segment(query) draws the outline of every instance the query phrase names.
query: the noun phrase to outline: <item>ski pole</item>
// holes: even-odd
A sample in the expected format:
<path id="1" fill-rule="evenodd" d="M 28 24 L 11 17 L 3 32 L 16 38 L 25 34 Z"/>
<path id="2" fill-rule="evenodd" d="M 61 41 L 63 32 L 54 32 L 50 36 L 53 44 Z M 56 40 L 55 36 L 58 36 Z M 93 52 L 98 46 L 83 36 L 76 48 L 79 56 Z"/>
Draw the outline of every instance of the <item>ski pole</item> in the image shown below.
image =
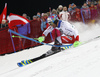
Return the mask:
<path id="1" fill-rule="evenodd" d="M 12 35 L 13 38 L 16 38 L 14 37 L 19 38 L 24 38 L 24 37 Z M 38 40 L 38 38 L 34 38 L 32 39 Z"/>

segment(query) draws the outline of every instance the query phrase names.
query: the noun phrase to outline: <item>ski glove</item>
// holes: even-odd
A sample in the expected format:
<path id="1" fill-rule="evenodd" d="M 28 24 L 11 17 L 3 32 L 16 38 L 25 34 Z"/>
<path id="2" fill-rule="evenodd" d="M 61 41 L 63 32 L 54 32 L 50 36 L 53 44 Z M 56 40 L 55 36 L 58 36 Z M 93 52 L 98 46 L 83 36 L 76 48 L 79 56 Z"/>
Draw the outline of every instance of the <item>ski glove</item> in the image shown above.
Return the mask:
<path id="1" fill-rule="evenodd" d="M 45 36 L 42 36 L 38 38 L 39 43 L 40 42 L 43 42 L 45 40 Z"/>
<path id="2" fill-rule="evenodd" d="M 75 41 L 73 45 L 75 47 L 76 47 L 82 44 L 82 43 L 83 42 Z"/>

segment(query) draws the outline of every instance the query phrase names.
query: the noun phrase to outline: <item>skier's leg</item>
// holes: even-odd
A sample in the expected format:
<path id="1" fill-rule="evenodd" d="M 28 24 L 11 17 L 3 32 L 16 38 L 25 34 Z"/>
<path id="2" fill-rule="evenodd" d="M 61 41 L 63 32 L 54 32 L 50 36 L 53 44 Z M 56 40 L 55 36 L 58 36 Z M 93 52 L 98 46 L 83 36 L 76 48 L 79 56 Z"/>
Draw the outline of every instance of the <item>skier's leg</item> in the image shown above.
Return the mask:
<path id="1" fill-rule="evenodd" d="M 59 47 L 52 47 L 51 50 L 55 52 L 56 54 L 56 52 L 60 52 L 61 50 L 61 48 Z M 55 45 L 63 45 L 60 43 L 59 42 L 56 38 L 54 44 Z"/>
<path id="2" fill-rule="evenodd" d="M 74 36 L 61 36 L 62 43 L 66 43 L 64 44 L 69 43 L 67 44 L 71 43 L 74 43 L 75 41 L 79 41 L 79 35 L 77 35 L 75 39 Z"/>
<path id="3" fill-rule="evenodd" d="M 52 32 L 53 39 L 55 40 L 54 43 L 54 45 L 62 45 L 61 37 L 61 33 L 58 29 L 54 29 Z M 52 47 L 51 50 L 55 52 L 55 53 L 61 51 L 61 48 L 59 47 Z"/>

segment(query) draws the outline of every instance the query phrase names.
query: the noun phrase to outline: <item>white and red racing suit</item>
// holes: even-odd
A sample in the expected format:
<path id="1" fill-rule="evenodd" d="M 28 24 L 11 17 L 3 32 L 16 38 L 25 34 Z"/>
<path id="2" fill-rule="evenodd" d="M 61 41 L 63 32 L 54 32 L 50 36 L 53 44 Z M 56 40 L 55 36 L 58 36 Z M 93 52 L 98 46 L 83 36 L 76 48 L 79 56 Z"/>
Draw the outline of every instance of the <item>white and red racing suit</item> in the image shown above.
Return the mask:
<path id="1" fill-rule="evenodd" d="M 48 34 L 48 33 L 52 32 L 53 39 L 55 39 L 55 38 L 61 43 L 74 43 L 75 41 L 79 41 L 79 35 L 77 29 L 75 29 L 75 27 L 68 22 L 66 21 L 59 20 L 58 25 L 56 28 L 54 28 L 51 26 L 50 26 L 43 32 L 43 36 L 47 36 Z"/>

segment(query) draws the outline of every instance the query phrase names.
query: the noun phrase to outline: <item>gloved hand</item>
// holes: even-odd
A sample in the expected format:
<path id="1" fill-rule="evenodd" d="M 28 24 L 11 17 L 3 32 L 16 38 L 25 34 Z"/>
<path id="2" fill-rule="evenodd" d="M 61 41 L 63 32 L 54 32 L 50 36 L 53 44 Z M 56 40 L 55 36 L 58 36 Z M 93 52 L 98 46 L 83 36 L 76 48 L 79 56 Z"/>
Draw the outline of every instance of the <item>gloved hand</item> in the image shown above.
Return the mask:
<path id="1" fill-rule="evenodd" d="M 39 43 L 40 42 L 43 42 L 45 40 L 45 36 L 42 36 L 38 38 Z"/>
<path id="2" fill-rule="evenodd" d="M 73 45 L 75 47 L 80 46 L 78 45 L 82 44 L 82 42 L 76 41 L 75 41 Z"/>

